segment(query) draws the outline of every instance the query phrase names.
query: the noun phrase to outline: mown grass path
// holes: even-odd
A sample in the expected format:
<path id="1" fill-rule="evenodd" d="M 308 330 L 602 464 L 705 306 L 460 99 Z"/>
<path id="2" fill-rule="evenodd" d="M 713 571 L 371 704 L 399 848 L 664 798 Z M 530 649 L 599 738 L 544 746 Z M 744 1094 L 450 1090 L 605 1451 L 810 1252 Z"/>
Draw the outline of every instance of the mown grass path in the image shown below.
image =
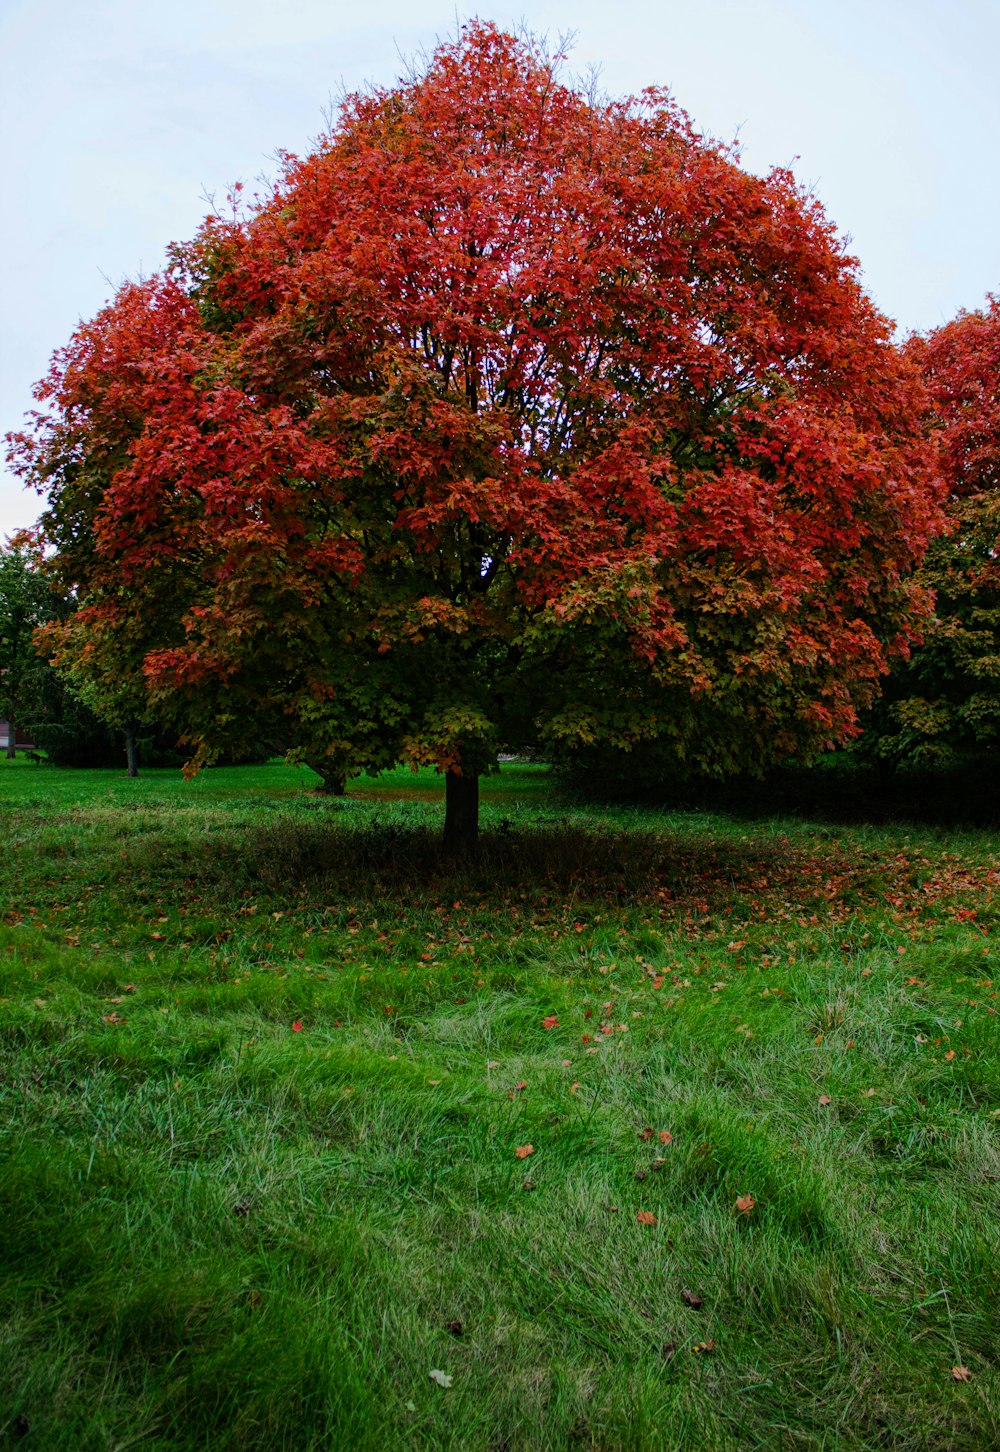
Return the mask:
<path id="1" fill-rule="evenodd" d="M 584 1449 L 986 1449 L 1000 1444 L 1000 1025 L 992 965 L 999 877 L 995 837 L 560 807 L 541 768 L 511 768 L 484 788 L 484 856 L 477 869 L 449 875 L 435 851 L 443 796 L 432 776 L 398 773 L 332 801 L 309 793 L 310 773 L 282 766 L 124 777 L 0 763 L 0 1444 L 32 1449 Z"/>

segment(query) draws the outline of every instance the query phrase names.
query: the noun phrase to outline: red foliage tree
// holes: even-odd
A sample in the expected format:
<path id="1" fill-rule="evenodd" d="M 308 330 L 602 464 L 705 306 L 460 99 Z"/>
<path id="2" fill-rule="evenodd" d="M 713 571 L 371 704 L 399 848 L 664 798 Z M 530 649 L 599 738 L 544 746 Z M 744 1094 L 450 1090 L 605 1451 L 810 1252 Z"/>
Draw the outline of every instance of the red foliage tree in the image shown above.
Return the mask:
<path id="1" fill-rule="evenodd" d="M 63 575 L 86 602 L 60 646 L 67 660 L 143 676 L 161 717 L 171 712 L 209 757 L 248 729 L 344 769 L 431 762 L 447 774 L 446 843 L 460 851 L 474 844 L 478 779 L 502 744 L 629 746 L 655 737 L 699 769 L 743 768 L 847 737 L 892 654 L 904 648 L 921 605 L 908 576 L 936 525 L 932 453 L 919 432 L 920 388 L 819 206 L 782 170 L 757 179 L 695 130 L 663 92 L 599 102 L 559 82 L 558 64 L 532 43 L 475 23 L 410 82 L 347 99 L 332 131 L 307 159 L 286 158 L 276 190 L 232 219 L 213 217 L 162 278 L 128 288 L 58 356 L 40 395 L 49 410 L 19 447 L 22 469 L 50 493 L 45 525 Z"/>

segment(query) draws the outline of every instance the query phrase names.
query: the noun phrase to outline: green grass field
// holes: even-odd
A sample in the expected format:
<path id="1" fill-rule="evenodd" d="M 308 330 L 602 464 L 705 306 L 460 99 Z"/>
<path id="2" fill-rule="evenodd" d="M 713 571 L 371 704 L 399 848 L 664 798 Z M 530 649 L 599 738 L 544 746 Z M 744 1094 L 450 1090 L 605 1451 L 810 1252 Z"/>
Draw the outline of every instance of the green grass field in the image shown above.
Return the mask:
<path id="1" fill-rule="evenodd" d="M 357 781 L 343 800 L 315 796 L 309 771 L 283 766 L 124 776 L 35 766 L 0 762 L 0 1447 L 79 1452 L 143 1449 L 685 1449 L 987 1449 L 1000 1446 L 1000 1029 L 991 954 L 998 923 L 996 837 L 560 805 L 542 768 L 512 767 L 484 786 L 484 854 L 477 868 L 448 874 L 435 849 L 444 795 L 432 774 Z"/>

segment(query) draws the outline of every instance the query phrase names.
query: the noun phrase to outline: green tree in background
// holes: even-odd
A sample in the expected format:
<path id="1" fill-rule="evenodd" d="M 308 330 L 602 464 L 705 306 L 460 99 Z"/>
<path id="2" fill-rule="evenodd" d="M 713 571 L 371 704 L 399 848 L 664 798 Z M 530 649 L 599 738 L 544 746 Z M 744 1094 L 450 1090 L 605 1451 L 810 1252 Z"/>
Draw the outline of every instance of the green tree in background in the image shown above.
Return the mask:
<path id="1" fill-rule="evenodd" d="M 33 643 L 34 629 L 53 616 L 53 597 L 47 581 L 40 571 L 38 558 L 26 541 L 16 538 L 0 551 L 0 716 L 9 722 L 7 758 L 15 757 L 15 732 L 36 715 L 41 696 L 43 675 L 46 668 Z"/>

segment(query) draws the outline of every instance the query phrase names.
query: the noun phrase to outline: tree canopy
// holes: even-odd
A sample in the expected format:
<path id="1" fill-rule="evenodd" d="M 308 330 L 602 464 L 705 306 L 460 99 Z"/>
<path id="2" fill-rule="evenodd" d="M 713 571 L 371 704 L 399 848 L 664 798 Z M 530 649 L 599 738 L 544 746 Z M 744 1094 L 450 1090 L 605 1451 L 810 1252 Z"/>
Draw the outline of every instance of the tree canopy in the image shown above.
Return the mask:
<path id="1" fill-rule="evenodd" d="M 456 834 L 475 825 L 474 783 L 504 745 L 629 747 L 653 739 L 698 769 L 734 770 L 849 737 L 893 654 L 905 650 L 925 603 L 910 575 L 937 525 L 933 449 L 919 429 L 923 394 L 913 362 L 899 355 L 822 207 L 784 171 L 753 177 L 730 151 L 701 136 L 664 91 L 606 100 L 561 81 L 559 61 L 534 42 L 476 22 L 397 87 L 350 96 L 312 156 L 286 156 L 274 190 L 212 217 L 160 275 L 128 286 L 54 358 L 34 427 L 14 445 L 21 470 L 49 496 L 43 524 L 63 582 L 78 591 L 82 607 L 62 632 L 61 657 L 79 671 L 128 676 L 209 760 L 247 730 L 343 770 L 429 762 L 447 773 Z"/>
<path id="2" fill-rule="evenodd" d="M 909 341 L 906 352 L 922 371 L 930 394 L 930 421 L 942 444 L 942 467 L 948 490 L 949 531 L 932 542 L 920 571 L 920 579 L 935 595 L 935 608 L 922 644 L 907 663 L 896 670 L 869 727 L 873 752 L 908 765 L 945 765 L 964 755 L 981 753 L 1000 745 L 1000 298 L 990 298 L 985 309 L 961 313 L 948 324 Z"/>
<path id="3" fill-rule="evenodd" d="M 24 538 L 15 538 L 0 548 L 0 717 L 8 721 L 9 732 L 6 756 L 15 757 L 15 732 L 34 717 L 42 692 L 42 680 L 45 668 L 33 644 L 34 630 L 54 614 L 54 603 L 48 582 L 38 567 L 37 553 Z"/>

